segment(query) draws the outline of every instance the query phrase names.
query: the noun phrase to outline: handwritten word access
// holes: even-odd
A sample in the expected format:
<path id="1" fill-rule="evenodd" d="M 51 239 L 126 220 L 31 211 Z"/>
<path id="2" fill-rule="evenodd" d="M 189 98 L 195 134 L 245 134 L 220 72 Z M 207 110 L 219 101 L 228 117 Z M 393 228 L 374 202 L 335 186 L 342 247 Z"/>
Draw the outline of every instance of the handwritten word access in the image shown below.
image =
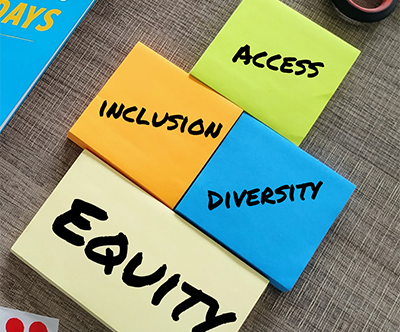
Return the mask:
<path id="1" fill-rule="evenodd" d="M 284 57 L 280 54 L 276 54 L 270 55 L 265 51 L 260 52 L 252 56 L 250 52 L 250 45 L 246 44 L 245 46 L 240 47 L 236 54 L 232 57 L 232 62 L 236 63 L 238 60 L 242 60 L 244 65 L 247 65 L 251 63 L 258 68 L 262 68 L 266 67 L 272 71 L 276 71 L 280 70 L 280 72 L 285 73 L 294 73 L 296 76 L 305 74 L 307 71 L 307 77 L 310 78 L 316 77 L 319 73 L 318 67 L 324 67 L 324 63 L 320 62 L 312 62 L 307 59 L 298 59 L 292 56 L 286 56 Z"/>

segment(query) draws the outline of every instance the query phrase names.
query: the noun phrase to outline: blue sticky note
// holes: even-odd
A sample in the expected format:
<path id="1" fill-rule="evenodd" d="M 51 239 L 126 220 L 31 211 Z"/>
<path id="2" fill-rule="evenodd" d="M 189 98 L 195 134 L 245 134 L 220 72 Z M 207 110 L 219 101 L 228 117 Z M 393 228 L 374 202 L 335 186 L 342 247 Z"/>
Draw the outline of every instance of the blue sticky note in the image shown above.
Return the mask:
<path id="1" fill-rule="evenodd" d="M 332 170 L 248 114 L 243 113 L 213 156 L 178 205 L 176 211 L 230 250 L 270 280 L 271 284 L 284 292 L 292 288 L 330 227 L 355 189 L 354 185 Z"/>

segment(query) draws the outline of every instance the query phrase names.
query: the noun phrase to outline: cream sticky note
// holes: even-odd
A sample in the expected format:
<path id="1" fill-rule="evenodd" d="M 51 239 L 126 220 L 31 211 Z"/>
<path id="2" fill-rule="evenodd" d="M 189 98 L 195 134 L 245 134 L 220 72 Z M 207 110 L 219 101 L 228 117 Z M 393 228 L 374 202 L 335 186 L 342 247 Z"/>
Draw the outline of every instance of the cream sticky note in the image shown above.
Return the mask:
<path id="1" fill-rule="evenodd" d="M 172 209 L 176 205 L 242 112 L 240 108 L 139 42 L 129 54 L 70 130 L 68 137 L 83 148 L 88 149 Z"/>
<path id="2" fill-rule="evenodd" d="M 358 56 L 358 50 L 277 0 L 244 0 L 233 14 L 192 70 L 191 74 L 215 90 L 235 103 L 262 122 L 297 145 L 302 141 Z"/>
<path id="3" fill-rule="evenodd" d="M 12 248 L 12 252 L 114 331 L 123 332 L 139 331 L 144 332 L 165 331 L 178 332 L 197 331 L 236 332 L 240 327 L 266 286 L 268 281 L 151 196 L 139 188 L 110 167 L 88 152 L 84 151 L 61 181 Z"/>

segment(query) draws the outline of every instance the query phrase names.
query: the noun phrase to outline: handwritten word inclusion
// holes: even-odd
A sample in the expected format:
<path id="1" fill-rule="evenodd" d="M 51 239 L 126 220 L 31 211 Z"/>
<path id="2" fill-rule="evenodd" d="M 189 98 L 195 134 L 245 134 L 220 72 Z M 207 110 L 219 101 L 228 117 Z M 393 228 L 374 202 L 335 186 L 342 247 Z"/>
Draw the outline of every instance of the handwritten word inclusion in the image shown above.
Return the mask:
<path id="1" fill-rule="evenodd" d="M 203 135 L 207 137 L 217 138 L 219 135 L 223 126 L 220 122 L 216 128 L 216 123 L 212 122 L 206 129 L 202 118 L 190 122 L 188 116 L 177 114 L 170 115 L 167 111 L 160 119 L 157 112 L 153 112 L 152 116 L 146 119 L 145 116 L 147 111 L 143 106 L 139 112 L 136 106 L 125 108 L 125 104 L 121 103 L 120 106 L 115 102 L 110 106 L 106 113 L 105 112 L 107 105 L 106 99 L 102 104 L 99 114 L 101 118 L 105 114 L 107 118 L 113 117 L 115 119 L 121 118 L 128 123 L 135 123 L 139 125 L 151 126 L 155 128 L 166 125 L 166 129 L 169 131 L 179 129 L 181 133 L 187 132 L 191 135 Z"/>

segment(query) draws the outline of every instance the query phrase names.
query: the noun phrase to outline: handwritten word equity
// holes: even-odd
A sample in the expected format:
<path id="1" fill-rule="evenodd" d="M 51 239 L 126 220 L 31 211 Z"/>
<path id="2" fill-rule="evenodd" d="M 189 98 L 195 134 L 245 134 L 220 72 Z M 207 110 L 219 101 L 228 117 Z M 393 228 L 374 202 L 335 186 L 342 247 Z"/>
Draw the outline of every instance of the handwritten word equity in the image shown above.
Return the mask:
<path id="1" fill-rule="evenodd" d="M 41 31 L 45 31 L 51 28 L 53 24 L 53 15 L 57 16 L 61 14 L 61 10 L 57 9 L 36 8 L 36 6 L 30 5 L 28 10 L 28 3 L 20 3 L 16 6 L 14 8 L 10 8 L 10 0 L 0 0 L 0 18 L 3 18 L 0 22 L 5 24 L 10 22 L 12 25 L 17 26 L 21 23 L 21 28 L 28 28 L 33 21 L 38 22 L 38 19 L 42 18 L 44 25 L 38 24 L 35 27 L 36 30 Z M 25 12 L 28 13 L 24 16 Z"/>
<path id="2" fill-rule="evenodd" d="M 121 117 L 124 121 L 131 123 L 135 123 L 138 125 L 152 126 L 156 128 L 167 124 L 166 130 L 175 130 L 179 128 L 180 132 L 184 134 L 185 130 L 191 135 L 200 135 L 204 134 L 205 137 L 211 136 L 213 138 L 218 137 L 223 126 L 220 122 L 215 130 L 216 125 L 213 121 L 205 130 L 205 127 L 202 118 L 189 123 L 189 120 L 187 116 L 177 114 L 171 115 L 165 113 L 163 117 L 159 117 L 158 113 L 154 112 L 152 116 L 147 119 L 144 118 L 147 111 L 144 107 L 138 113 L 138 108 L 134 106 L 126 108 L 124 104 L 121 104 L 118 108 L 118 104 L 114 102 L 106 112 L 106 117 L 110 118 L 112 115 L 115 120 Z M 103 118 L 107 105 L 107 101 L 105 100 L 102 104 L 99 114 Z"/>
<path id="3" fill-rule="evenodd" d="M 76 227 L 82 230 L 87 231 L 91 230 L 90 221 L 81 216 L 82 213 L 99 220 L 104 221 L 108 219 L 108 215 L 105 211 L 94 205 L 79 199 L 75 199 L 72 204 L 70 210 L 57 217 L 52 225 L 52 229 L 55 234 L 62 239 L 75 246 L 80 247 L 85 245 L 85 240 L 83 236 L 77 234 L 67 228 L 67 224 L 72 224 Z M 236 314 L 232 312 L 217 315 L 219 304 L 217 300 L 193 286 L 186 281 L 181 284 L 181 290 L 190 297 L 177 305 L 172 311 L 171 316 L 174 321 L 178 321 L 182 313 L 200 303 L 205 304 L 208 308 L 204 321 L 193 327 L 192 332 L 204 332 L 212 329 L 224 324 L 236 321 Z M 92 238 L 86 245 L 84 249 L 84 253 L 88 259 L 96 263 L 104 266 L 104 275 L 111 275 L 114 267 L 123 263 L 127 257 L 128 249 L 128 239 L 126 235 L 121 232 L 114 236 L 107 236 Z M 138 288 L 150 286 L 162 280 L 166 274 L 168 265 L 164 264 L 151 274 L 147 275 L 139 275 L 135 274 L 136 269 L 142 264 L 143 256 L 143 252 L 138 252 L 134 257 L 129 260 L 122 273 L 122 282 L 126 285 L 130 287 Z M 151 305 L 158 306 L 164 297 L 178 285 L 181 275 L 179 274 L 174 274 L 160 285 L 154 293 L 151 301 Z M 105 255 L 95 250 L 96 248 L 106 246 Z M 119 250 L 118 254 L 114 256 L 114 252 L 110 247 L 118 246 Z"/>
<path id="4" fill-rule="evenodd" d="M 283 73 L 293 73 L 293 71 L 295 75 L 302 75 L 307 72 L 307 68 L 313 72 L 307 73 L 307 77 L 310 78 L 316 77 L 319 73 L 318 67 L 324 67 L 324 64 L 321 62 L 312 62 L 306 59 L 299 60 L 295 57 L 282 57 L 281 53 L 269 56 L 267 52 L 265 51 L 258 53 L 253 56 L 250 53 L 250 46 L 246 44 L 245 46 L 239 48 L 236 54 L 233 56 L 232 60 L 235 64 L 239 59 L 243 61 L 244 65 L 248 65 L 251 61 L 254 66 L 261 68 L 267 67 L 267 68 L 273 71 L 277 71 L 279 70 Z M 294 64 L 297 68 L 297 70 L 293 70 L 295 69 Z"/>
<path id="5" fill-rule="evenodd" d="M 236 191 L 232 191 L 232 195 L 229 191 L 226 192 L 225 197 L 214 191 L 208 190 L 208 208 L 210 211 L 220 206 L 225 201 L 225 206 L 228 210 L 233 204 L 240 208 L 243 203 L 249 206 L 254 206 L 258 205 L 282 203 L 288 198 L 293 202 L 296 198 L 295 192 L 300 191 L 298 197 L 302 201 L 306 200 L 306 192 L 309 187 L 311 190 L 311 199 L 315 199 L 323 183 L 321 180 L 316 184 L 310 182 L 294 185 L 282 185 L 274 190 L 267 186 L 262 192 L 259 188 L 256 188 L 249 190 L 244 189 L 240 194 Z"/>

